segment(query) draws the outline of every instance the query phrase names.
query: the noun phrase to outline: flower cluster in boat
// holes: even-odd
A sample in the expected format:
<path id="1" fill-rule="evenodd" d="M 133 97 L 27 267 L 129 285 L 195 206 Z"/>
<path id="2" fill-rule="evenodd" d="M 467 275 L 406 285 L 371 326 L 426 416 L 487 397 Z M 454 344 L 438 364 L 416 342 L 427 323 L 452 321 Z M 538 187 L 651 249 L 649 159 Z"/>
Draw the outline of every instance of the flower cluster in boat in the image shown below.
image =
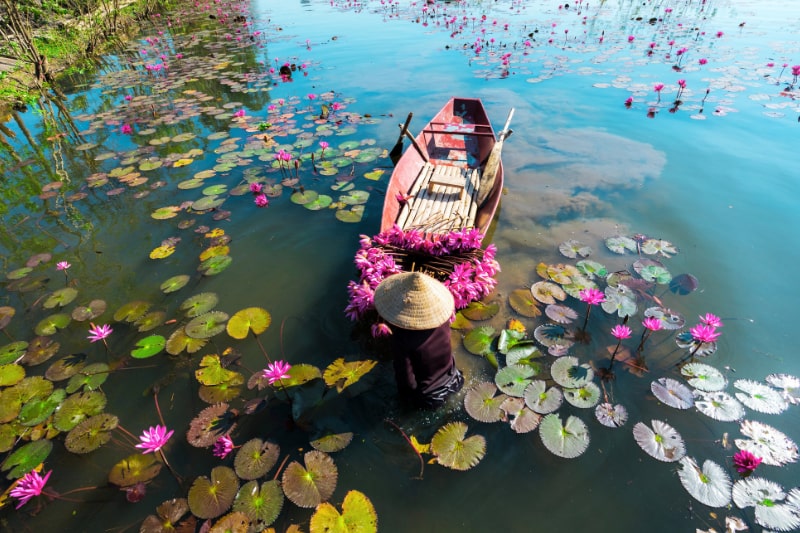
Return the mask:
<path id="1" fill-rule="evenodd" d="M 378 320 L 372 327 L 373 337 L 389 334 L 391 330 L 377 318 L 373 303 L 374 291 L 381 281 L 390 275 L 409 270 L 423 271 L 438 279 L 448 287 L 454 298 L 456 309 L 461 309 L 491 293 L 498 282 L 494 277 L 500 269 L 499 263 L 495 260 L 496 248 L 492 243 L 484 249 L 480 247 L 485 234 L 476 229 L 462 229 L 439 235 L 429 236 L 415 230 L 403 230 L 397 225 L 372 237 L 362 235 L 354 261 L 359 273 L 359 281 L 350 281 L 348 285 L 349 301 L 344 313 L 353 321 L 372 319 Z"/>

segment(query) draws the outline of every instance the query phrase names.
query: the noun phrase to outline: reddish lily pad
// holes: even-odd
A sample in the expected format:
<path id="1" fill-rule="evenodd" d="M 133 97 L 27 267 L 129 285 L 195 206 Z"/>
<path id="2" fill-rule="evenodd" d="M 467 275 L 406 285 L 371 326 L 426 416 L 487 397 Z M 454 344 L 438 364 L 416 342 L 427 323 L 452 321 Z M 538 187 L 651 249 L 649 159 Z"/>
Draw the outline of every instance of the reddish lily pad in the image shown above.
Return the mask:
<path id="1" fill-rule="evenodd" d="M 195 479 L 188 493 L 188 501 L 191 512 L 199 518 L 206 519 L 218 517 L 224 513 L 230 508 L 239 489 L 239 482 L 235 473 L 230 467 L 219 466 L 212 469 L 210 477 L 201 476 Z"/>
<path id="2" fill-rule="evenodd" d="M 97 449 L 106 443 L 111 439 L 111 433 L 118 425 L 118 418 L 112 414 L 103 413 L 91 417 L 81 422 L 67 434 L 64 444 L 67 450 L 73 453 L 80 454 L 88 453 Z"/>

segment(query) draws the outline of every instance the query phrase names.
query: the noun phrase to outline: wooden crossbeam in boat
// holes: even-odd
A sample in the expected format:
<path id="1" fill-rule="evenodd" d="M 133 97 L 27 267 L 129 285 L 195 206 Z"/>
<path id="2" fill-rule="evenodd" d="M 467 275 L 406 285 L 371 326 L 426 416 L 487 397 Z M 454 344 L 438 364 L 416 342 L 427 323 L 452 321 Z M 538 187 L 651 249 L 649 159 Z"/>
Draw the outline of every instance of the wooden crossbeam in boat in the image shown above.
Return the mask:
<path id="1" fill-rule="evenodd" d="M 445 233 L 452 230 L 474 227 L 477 210 L 476 199 L 480 174 L 479 169 L 465 169 L 457 166 L 445 165 L 436 166 L 429 163 L 423 166 L 409 193 L 410 198 L 401 210 L 396 223 L 405 230 L 415 229 L 424 233 Z"/>

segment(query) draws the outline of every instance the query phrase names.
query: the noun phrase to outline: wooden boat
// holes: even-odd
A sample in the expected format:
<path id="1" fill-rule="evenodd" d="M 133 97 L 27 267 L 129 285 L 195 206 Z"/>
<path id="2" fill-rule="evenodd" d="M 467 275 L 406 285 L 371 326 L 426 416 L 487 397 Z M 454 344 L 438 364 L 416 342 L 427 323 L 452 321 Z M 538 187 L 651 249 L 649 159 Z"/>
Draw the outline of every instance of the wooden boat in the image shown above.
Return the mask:
<path id="1" fill-rule="evenodd" d="M 451 98 L 441 110 L 422 129 L 416 137 L 412 137 L 402 125 L 403 130 L 412 142 L 397 162 L 391 177 L 385 197 L 381 226 L 383 232 L 396 224 L 405 230 L 415 229 L 425 234 L 426 238 L 465 228 L 476 228 L 486 233 L 499 205 L 504 179 L 500 151 L 503 139 L 512 132 L 508 128 L 513 108 L 498 141 L 481 100 L 472 98 Z"/>

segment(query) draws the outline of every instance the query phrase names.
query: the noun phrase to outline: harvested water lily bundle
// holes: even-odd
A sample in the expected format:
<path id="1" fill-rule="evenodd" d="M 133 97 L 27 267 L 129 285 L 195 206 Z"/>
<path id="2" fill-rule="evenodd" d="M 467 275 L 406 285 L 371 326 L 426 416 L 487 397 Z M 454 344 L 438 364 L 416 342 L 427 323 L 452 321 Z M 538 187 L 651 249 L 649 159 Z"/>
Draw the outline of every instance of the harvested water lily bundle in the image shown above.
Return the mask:
<path id="1" fill-rule="evenodd" d="M 680 460 L 685 454 L 685 446 L 684 441 L 678 432 L 671 426 L 660 420 L 651 420 L 652 428 L 642 422 L 638 422 L 633 429 L 633 434 L 636 441 L 639 445 L 647 454 L 660 461 L 669 462 L 675 462 Z"/>
<path id="2" fill-rule="evenodd" d="M 678 475 L 683 486 L 695 499 L 710 507 L 725 507 L 731 502 L 731 480 L 723 467 L 712 461 L 706 459 L 701 470 L 693 458 L 686 456 L 680 460 Z"/>
<path id="3" fill-rule="evenodd" d="M 793 489 L 790 493 L 791 499 L 787 499 L 787 495 L 778 483 L 759 477 L 749 477 L 738 481 L 733 485 L 732 494 L 734 503 L 740 508 L 755 507 L 755 520 L 760 526 L 780 531 L 788 531 L 800 527 L 800 508 L 795 504 L 800 496 L 798 489 Z"/>
<path id="4" fill-rule="evenodd" d="M 681 374 L 687 377 L 688 384 L 702 391 L 722 391 L 727 385 L 727 381 L 722 372 L 710 365 L 697 362 L 692 363 L 688 363 L 681 368 Z"/>
<path id="5" fill-rule="evenodd" d="M 788 408 L 788 403 L 779 392 L 764 384 L 752 380 L 740 379 L 734 382 L 733 386 L 741 391 L 735 394 L 736 398 L 748 407 L 756 411 L 768 414 L 779 414 Z"/>
<path id="6" fill-rule="evenodd" d="M 687 409 L 693 406 L 694 402 L 694 398 L 691 389 L 674 379 L 662 377 L 651 383 L 651 390 L 656 397 L 666 405 L 679 409 Z"/>
<path id="7" fill-rule="evenodd" d="M 618 428 L 625 424 L 628 418 L 628 413 L 624 406 L 619 404 L 601 403 L 595 409 L 595 417 L 604 426 L 612 428 Z"/>
<path id="8" fill-rule="evenodd" d="M 771 426 L 757 421 L 747 420 L 740 425 L 740 432 L 751 439 L 736 439 L 735 444 L 740 449 L 748 451 L 754 455 L 762 458 L 764 464 L 775 466 L 781 466 L 788 463 L 796 462 L 798 458 L 798 449 L 797 444 L 784 434 Z"/>
<path id="9" fill-rule="evenodd" d="M 772 374 L 764 378 L 766 382 L 776 388 L 779 389 L 784 399 L 788 402 L 794 405 L 800 404 L 800 378 L 786 374 Z"/>
<path id="10" fill-rule="evenodd" d="M 545 416 L 539 426 L 540 437 L 544 445 L 551 453 L 564 458 L 575 458 L 584 453 L 588 447 L 590 440 L 588 429 L 585 423 L 575 416 L 569 416 L 563 424 L 560 417 L 555 412 Z"/>
<path id="11" fill-rule="evenodd" d="M 713 419 L 723 421 L 737 421 L 741 419 L 745 416 L 745 411 L 740 402 L 730 395 L 722 391 L 712 392 L 695 391 L 695 406 L 697 410 Z"/>

